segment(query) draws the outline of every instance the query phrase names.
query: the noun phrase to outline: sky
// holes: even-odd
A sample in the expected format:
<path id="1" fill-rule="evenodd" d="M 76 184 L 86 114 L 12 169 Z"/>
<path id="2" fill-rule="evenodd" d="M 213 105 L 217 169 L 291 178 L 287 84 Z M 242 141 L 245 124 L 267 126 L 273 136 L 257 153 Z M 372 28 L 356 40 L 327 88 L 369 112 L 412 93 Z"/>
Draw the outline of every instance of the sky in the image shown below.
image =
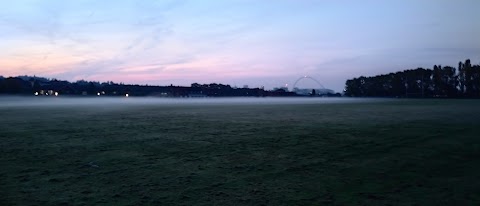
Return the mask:
<path id="1" fill-rule="evenodd" d="M 456 66 L 458 62 L 469 58 L 474 63 L 480 63 L 480 1 L 475 0 L 255 0 L 76 0 L 17 0 L 2 2 L 0 13 L 0 76 L 32 75 L 67 80 L 111 81 L 127 83 L 157 85 L 189 85 L 193 83 L 222 83 L 234 86 L 264 87 L 269 89 L 287 84 L 291 88 L 296 80 L 304 76 L 312 77 L 328 88 L 342 92 L 346 80 L 363 75 L 368 76 L 421 67 L 430 68 L 435 64 Z M 318 87 L 313 80 L 303 79 L 295 86 L 309 88 Z"/>

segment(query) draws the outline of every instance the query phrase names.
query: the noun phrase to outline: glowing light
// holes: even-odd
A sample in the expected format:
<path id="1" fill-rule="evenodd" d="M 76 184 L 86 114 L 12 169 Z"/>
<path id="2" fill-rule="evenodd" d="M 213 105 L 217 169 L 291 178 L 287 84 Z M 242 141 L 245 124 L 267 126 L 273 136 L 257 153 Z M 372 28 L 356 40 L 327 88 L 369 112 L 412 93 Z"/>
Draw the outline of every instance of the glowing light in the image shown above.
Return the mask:
<path id="1" fill-rule="evenodd" d="M 129 94 L 125 94 L 126 97 L 129 97 Z"/>
<path id="2" fill-rule="evenodd" d="M 100 96 L 102 94 L 98 93 L 97 92 L 97 96 Z"/>
<path id="3" fill-rule="evenodd" d="M 58 96 L 60 94 L 57 92 L 55 92 L 55 96 Z"/>
<path id="4" fill-rule="evenodd" d="M 37 92 L 35 92 L 34 95 L 37 96 L 40 94 Z"/>

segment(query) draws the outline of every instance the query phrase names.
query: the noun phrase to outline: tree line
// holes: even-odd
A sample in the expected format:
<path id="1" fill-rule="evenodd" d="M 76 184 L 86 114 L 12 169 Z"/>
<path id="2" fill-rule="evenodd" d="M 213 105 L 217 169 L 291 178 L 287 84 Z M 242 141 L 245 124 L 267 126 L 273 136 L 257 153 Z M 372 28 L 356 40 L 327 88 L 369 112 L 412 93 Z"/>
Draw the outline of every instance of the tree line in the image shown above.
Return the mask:
<path id="1" fill-rule="evenodd" d="M 130 96 L 151 96 L 174 97 L 208 97 L 231 96 L 296 96 L 294 92 L 278 91 L 268 91 L 261 88 L 238 88 L 228 85 L 215 83 L 207 84 L 192 83 L 190 87 L 186 86 L 176 86 L 172 85 L 166 86 L 136 85 L 110 82 L 104 82 L 86 81 L 82 80 L 74 82 L 63 81 L 55 79 L 49 79 L 41 77 L 32 76 L 4 77 L 0 76 L 0 94 L 12 94 L 45 96 L 54 94 L 67 95 L 98 96 L 124 96 L 127 94 Z"/>
<path id="2" fill-rule="evenodd" d="M 472 65 L 470 60 L 468 59 L 463 62 L 460 61 L 457 68 L 450 66 L 433 65 L 433 69 L 420 68 L 401 71 L 394 73 L 384 74 L 371 77 L 360 76 L 360 77 L 347 80 L 345 87 L 345 95 L 353 97 L 410 97 L 414 98 L 425 97 L 464 98 L 480 98 L 480 65 Z"/>

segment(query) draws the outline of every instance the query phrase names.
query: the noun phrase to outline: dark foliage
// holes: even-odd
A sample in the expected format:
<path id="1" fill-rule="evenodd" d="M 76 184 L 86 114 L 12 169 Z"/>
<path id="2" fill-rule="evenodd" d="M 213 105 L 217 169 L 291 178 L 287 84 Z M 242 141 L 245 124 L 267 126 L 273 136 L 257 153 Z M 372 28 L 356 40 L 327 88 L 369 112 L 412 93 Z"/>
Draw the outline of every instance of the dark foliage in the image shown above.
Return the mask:
<path id="1" fill-rule="evenodd" d="M 57 92 L 62 95 L 107 96 L 123 96 L 127 94 L 130 96 L 151 96 L 174 97 L 205 97 L 209 96 L 213 97 L 228 96 L 295 96 L 296 94 L 292 92 L 267 91 L 262 88 L 234 88 L 228 85 L 214 83 L 208 84 L 202 84 L 194 83 L 189 87 L 172 85 L 168 86 L 131 85 L 121 83 L 107 82 L 91 82 L 82 80 L 75 82 L 62 81 L 55 79 L 49 79 L 40 77 L 20 76 L 18 77 L 0 78 L 0 94 L 17 94 L 32 95 L 36 93 L 39 95 L 53 94 Z"/>
<path id="2" fill-rule="evenodd" d="M 469 58 L 464 62 L 459 62 L 458 71 L 456 68 L 449 66 L 434 65 L 433 69 L 428 69 L 420 68 L 393 73 L 368 77 L 363 76 L 346 81 L 345 96 L 360 97 L 439 97 L 456 98 L 460 97 L 471 98 L 480 98 L 480 65 L 471 65 Z"/>

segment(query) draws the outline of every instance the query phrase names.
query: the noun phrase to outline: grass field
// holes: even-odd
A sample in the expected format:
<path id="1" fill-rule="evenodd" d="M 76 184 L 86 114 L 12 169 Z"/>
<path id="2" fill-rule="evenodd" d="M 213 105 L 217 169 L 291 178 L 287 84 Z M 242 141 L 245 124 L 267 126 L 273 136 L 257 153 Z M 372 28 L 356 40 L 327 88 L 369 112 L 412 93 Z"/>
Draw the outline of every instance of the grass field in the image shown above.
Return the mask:
<path id="1" fill-rule="evenodd" d="M 348 103 L 308 104 L 156 104 L 29 106 L 0 106 L 0 205 L 251 205 L 480 205 L 480 100 L 380 100 Z"/>

